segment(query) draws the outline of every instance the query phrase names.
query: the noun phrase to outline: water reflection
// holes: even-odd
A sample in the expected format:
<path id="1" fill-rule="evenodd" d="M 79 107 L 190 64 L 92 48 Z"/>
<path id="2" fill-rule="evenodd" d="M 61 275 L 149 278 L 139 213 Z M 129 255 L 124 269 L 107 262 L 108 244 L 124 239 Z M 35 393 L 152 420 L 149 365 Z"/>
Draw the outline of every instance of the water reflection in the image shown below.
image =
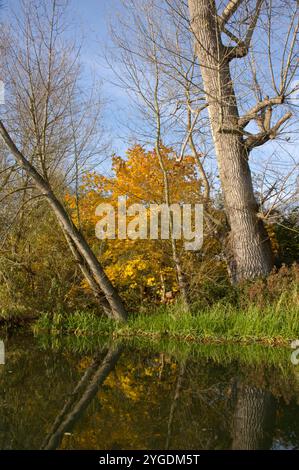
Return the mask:
<path id="1" fill-rule="evenodd" d="M 5 449 L 127 449 L 243 449 L 298 448 L 299 430 L 298 381 L 294 367 L 266 365 L 264 360 L 255 362 L 231 360 L 216 360 L 214 350 L 207 354 L 195 354 L 192 349 L 186 354 L 175 354 L 144 349 L 116 344 L 99 346 L 94 352 L 77 351 L 62 344 L 42 346 L 30 336 L 19 335 L 6 340 L 6 364 L 0 367 L 0 448 Z"/>
<path id="2" fill-rule="evenodd" d="M 272 444 L 275 424 L 276 408 L 276 401 L 272 394 L 268 391 L 241 383 L 236 383 L 236 402 L 233 423 L 233 436 L 232 449 L 243 449 L 247 450 L 270 449 Z"/>
<path id="3" fill-rule="evenodd" d="M 65 432 L 71 429 L 97 393 L 100 387 L 115 366 L 121 353 L 122 349 L 120 345 L 112 345 L 103 360 L 96 358 L 93 362 L 90 367 L 88 367 L 72 393 L 70 397 L 57 417 L 50 432 L 47 436 L 41 448 L 47 450 L 52 450 L 57 448 L 60 444 Z"/>
<path id="4" fill-rule="evenodd" d="M 183 386 L 183 379 L 185 374 L 186 368 L 186 363 L 185 361 L 181 363 L 176 384 L 175 391 L 173 399 L 171 403 L 169 416 L 167 428 L 167 435 L 165 449 L 166 450 L 170 449 L 171 438 L 172 434 L 173 424 L 176 408 L 178 404 L 178 401 L 180 397 L 180 393 Z"/>

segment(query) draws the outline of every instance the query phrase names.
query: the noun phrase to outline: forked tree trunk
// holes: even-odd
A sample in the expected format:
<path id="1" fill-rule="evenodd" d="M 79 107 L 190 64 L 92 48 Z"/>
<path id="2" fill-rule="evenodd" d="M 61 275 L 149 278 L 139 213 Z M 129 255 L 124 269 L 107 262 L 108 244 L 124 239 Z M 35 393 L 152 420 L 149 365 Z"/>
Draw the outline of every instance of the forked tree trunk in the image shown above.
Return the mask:
<path id="1" fill-rule="evenodd" d="M 248 279 L 268 274 L 273 266 L 273 259 L 270 241 L 263 223 L 257 216 L 257 203 L 255 199 L 250 169 L 248 162 L 248 153 L 245 147 L 243 137 L 237 133 L 224 132 L 224 129 L 235 129 L 239 116 L 235 93 L 229 66 L 229 61 L 226 47 L 222 44 L 216 7 L 215 0 L 188 0 L 191 20 L 191 27 L 194 34 L 196 50 L 201 69 L 204 89 L 208 103 L 210 122 L 213 137 L 224 198 L 225 208 L 230 226 L 233 255 L 236 267 L 236 280 Z"/>
<path id="2" fill-rule="evenodd" d="M 10 137 L 2 122 L 0 120 L 0 134 L 12 154 L 18 163 L 32 179 L 40 193 L 46 198 L 65 234 L 69 237 L 84 260 L 90 274 L 104 295 L 110 307 L 114 320 L 125 321 L 127 316 L 126 311 L 120 298 L 116 290 L 113 286 L 95 255 L 82 234 L 77 228 L 72 221 L 61 203 L 54 194 L 49 185 L 18 149 Z M 91 277 L 86 280 L 90 283 Z"/>

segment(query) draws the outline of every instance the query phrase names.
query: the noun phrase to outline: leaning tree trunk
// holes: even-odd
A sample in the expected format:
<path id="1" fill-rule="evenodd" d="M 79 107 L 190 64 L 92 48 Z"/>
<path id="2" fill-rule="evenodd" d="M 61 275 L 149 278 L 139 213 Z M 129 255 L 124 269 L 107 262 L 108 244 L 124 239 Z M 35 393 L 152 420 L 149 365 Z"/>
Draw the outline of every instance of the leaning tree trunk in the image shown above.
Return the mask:
<path id="1" fill-rule="evenodd" d="M 226 47 L 222 44 L 217 15 L 215 0 L 189 0 L 189 6 L 191 21 L 191 27 L 195 37 L 195 45 L 201 69 L 204 89 L 208 103 L 208 108 L 212 133 L 213 137 L 224 198 L 225 208 L 230 226 L 232 247 L 237 281 L 268 274 L 273 266 L 273 259 L 270 241 L 263 223 L 257 214 L 257 203 L 255 199 L 250 169 L 248 162 L 248 153 L 245 147 L 243 137 L 237 132 L 229 132 L 233 129 L 236 129 L 239 116 L 235 93 L 229 66 L 229 59 Z"/>
<path id="2" fill-rule="evenodd" d="M 90 276 L 86 279 L 89 283 L 92 277 L 102 291 L 111 309 L 112 315 L 115 320 L 126 321 L 126 311 L 120 298 L 116 290 L 105 273 L 101 265 L 82 234 L 73 223 L 62 204 L 57 198 L 53 192 L 50 186 L 19 150 L 18 150 L 1 121 L 0 122 L 0 134 L 9 149 L 18 163 L 26 172 L 34 182 L 36 187 L 47 200 L 64 232 L 72 242 L 86 263 Z"/>
<path id="3" fill-rule="evenodd" d="M 62 226 L 62 229 L 69 247 L 82 273 L 89 285 L 92 291 L 94 296 L 103 310 L 107 317 L 113 319 L 113 313 L 108 302 L 99 286 L 94 277 L 90 271 L 87 264 L 77 248 L 73 241 L 69 236 L 64 230 Z"/>

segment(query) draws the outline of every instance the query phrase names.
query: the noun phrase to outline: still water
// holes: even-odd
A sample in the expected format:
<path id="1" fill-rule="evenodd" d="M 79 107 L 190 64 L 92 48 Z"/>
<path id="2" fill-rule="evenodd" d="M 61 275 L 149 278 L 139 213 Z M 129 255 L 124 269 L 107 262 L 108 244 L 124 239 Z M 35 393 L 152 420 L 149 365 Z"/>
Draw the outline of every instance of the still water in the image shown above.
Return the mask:
<path id="1" fill-rule="evenodd" d="M 29 333 L 13 334 L 0 336 L 4 340 L 6 356 L 4 365 L 0 365 L 0 449 L 151 449 L 295 449 L 299 447 L 299 367 L 291 364 L 288 350 L 280 351 L 270 347 L 266 348 L 235 347 L 227 348 L 216 346 L 197 349 L 157 344 L 120 345 L 103 341 L 97 344 L 83 344 L 71 340 L 65 341 L 58 338 L 35 338 Z"/>

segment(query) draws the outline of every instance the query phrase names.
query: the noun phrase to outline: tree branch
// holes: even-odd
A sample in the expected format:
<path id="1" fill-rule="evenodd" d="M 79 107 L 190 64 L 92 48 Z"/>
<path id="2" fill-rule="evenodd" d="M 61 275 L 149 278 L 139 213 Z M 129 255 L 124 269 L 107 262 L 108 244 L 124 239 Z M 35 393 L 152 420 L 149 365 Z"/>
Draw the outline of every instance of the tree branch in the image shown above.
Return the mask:
<path id="1" fill-rule="evenodd" d="M 259 102 L 253 107 L 243 116 L 239 118 L 238 123 L 239 127 L 244 128 L 245 128 L 252 119 L 256 119 L 258 117 L 258 113 L 266 108 L 270 106 L 276 105 L 283 104 L 284 100 L 284 96 L 278 96 L 271 98 L 267 97 L 262 101 Z"/>
<path id="2" fill-rule="evenodd" d="M 250 135 L 245 141 L 245 145 L 248 150 L 249 151 L 256 147 L 260 146 L 267 142 L 267 141 L 275 139 L 281 126 L 289 119 L 293 116 L 291 112 L 287 112 L 276 124 L 276 125 L 271 128 L 267 131 L 259 133 L 255 135 Z"/>
<path id="3" fill-rule="evenodd" d="M 245 57 L 248 53 L 250 46 L 252 38 L 260 13 L 261 8 L 264 0 L 257 0 L 256 5 L 255 12 L 253 15 L 250 23 L 244 41 L 240 40 L 236 46 L 228 48 L 228 59 L 230 60 L 234 58 L 240 58 Z M 225 29 L 225 33 L 230 37 L 231 33 L 226 30 Z M 234 42 L 235 40 L 238 38 L 234 38 Z"/>
<path id="4" fill-rule="evenodd" d="M 244 1 L 245 0 L 230 0 L 225 8 L 219 18 L 219 26 L 222 31 L 224 27 L 239 7 Z"/>

